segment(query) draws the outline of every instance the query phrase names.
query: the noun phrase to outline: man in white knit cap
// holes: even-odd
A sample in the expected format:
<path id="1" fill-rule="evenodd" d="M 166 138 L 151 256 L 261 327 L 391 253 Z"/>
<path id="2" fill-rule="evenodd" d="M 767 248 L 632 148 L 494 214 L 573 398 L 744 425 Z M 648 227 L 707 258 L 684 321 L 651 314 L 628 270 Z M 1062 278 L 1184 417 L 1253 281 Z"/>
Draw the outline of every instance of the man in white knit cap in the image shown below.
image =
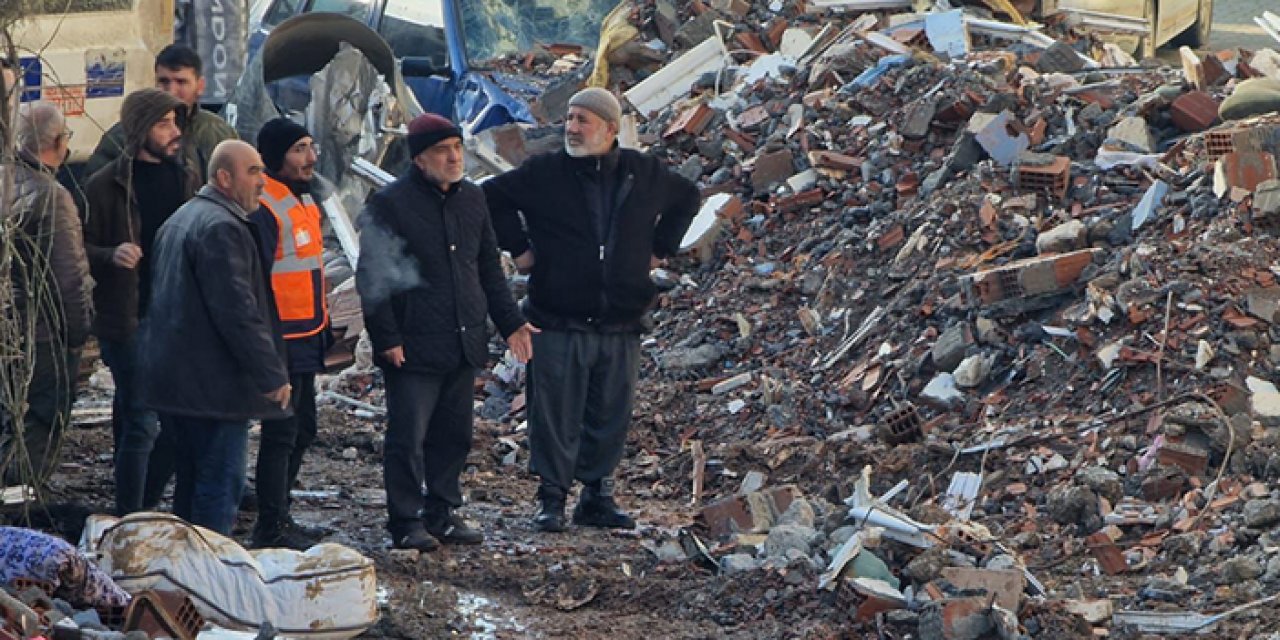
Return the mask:
<path id="1" fill-rule="evenodd" d="M 668 170 L 658 158 L 617 146 L 621 109 L 617 99 L 605 89 L 591 88 L 578 92 L 569 101 L 563 150 L 531 158 L 520 167 L 483 184 L 499 245 L 516 258 L 517 267 L 530 274 L 529 295 L 521 304 L 526 318 L 543 331 L 533 336 L 533 356 L 529 369 L 530 468 L 540 479 L 535 529 L 553 532 L 565 531 L 564 503 L 575 479 L 584 486 L 572 516 L 575 525 L 634 529 L 636 520 L 619 508 L 613 497 L 613 472 L 623 456 L 638 371 L 641 333 L 650 326 L 648 315 L 657 293 L 648 275 L 652 264 L 674 254 L 699 205 L 699 192 L 692 183 Z"/>

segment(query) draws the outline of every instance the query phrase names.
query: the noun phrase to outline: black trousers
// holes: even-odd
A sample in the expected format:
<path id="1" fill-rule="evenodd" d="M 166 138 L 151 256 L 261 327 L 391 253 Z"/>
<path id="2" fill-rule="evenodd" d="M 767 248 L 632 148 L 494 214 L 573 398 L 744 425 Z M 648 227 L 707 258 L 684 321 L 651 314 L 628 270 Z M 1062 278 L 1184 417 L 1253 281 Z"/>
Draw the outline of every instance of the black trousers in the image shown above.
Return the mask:
<path id="1" fill-rule="evenodd" d="M 75 386 L 80 360 L 80 348 L 58 349 L 49 341 L 37 341 L 35 345 L 34 360 L 27 397 L 28 408 L 23 420 L 21 435 L 27 458 L 21 461 L 14 454 L 4 472 L 6 484 L 26 482 L 39 486 L 49 477 L 57 466 L 62 434 L 70 420 L 71 407 L 75 396 Z M 9 457 L 9 452 L 17 453 L 23 451 L 18 446 L 11 416 L 4 415 L 6 450 L 0 460 Z"/>
<path id="2" fill-rule="evenodd" d="M 472 367 L 465 366 L 443 375 L 425 374 L 389 368 L 384 369 L 386 383 L 387 427 L 383 453 L 384 477 L 389 515 L 388 527 L 393 536 L 403 535 L 422 525 L 422 511 L 448 510 L 462 505 L 460 476 L 471 448 L 473 421 L 473 390 L 476 370 Z"/>
<path id="3" fill-rule="evenodd" d="M 293 389 L 291 399 L 293 415 L 285 420 L 262 420 L 260 443 L 255 474 L 258 503 L 257 530 L 262 533 L 276 532 L 287 518 L 290 504 L 290 491 L 296 482 L 305 453 L 317 436 L 317 415 L 315 399 L 315 373 L 292 374 L 289 379 Z"/>
<path id="4" fill-rule="evenodd" d="M 567 493 L 575 479 L 585 484 L 594 483 L 611 475 L 623 456 L 632 410 L 639 365 L 640 336 L 633 333 L 607 333 L 545 330 L 533 336 L 534 356 L 529 365 L 528 396 L 531 459 L 529 469 L 547 483 Z"/>

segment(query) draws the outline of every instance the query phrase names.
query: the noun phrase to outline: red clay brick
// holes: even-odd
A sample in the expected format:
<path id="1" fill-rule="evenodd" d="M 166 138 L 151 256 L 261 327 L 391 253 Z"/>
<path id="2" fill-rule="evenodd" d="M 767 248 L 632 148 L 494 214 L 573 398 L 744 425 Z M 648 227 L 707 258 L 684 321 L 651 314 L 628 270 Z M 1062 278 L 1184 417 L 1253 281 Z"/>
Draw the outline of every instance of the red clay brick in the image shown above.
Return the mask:
<path id="1" fill-rule="evenodd" d="M 1128 566 L 1122 553 L 1111 538 L 1104 532 L 1100 531 L 1089 536 L 1086 540 L 1087 545 L 1099 563 L 1103 571 L 1109 575 L 1115 575 L 1128 571 Z"/>
<path id="2" fill-rule="evenodd" d="M 1238 187 L 1253 192 L 1260 183 L 1277 177 L 1277 169 L 1274 156 L 1270 153 L 1252 152 L 1234 152 L 1223 156 L 1221 160 L 1226 176 L 1227 184 L 1232 187 Z"/>
<path id="3" fill-rule="evenodd" d="M 1186 132 L 1197 132 L 1207 130 L 1217 119 L 1219 104 L 1206 93 L 1199 91 L 1192 91 L 1174 100 L 1170 108 L 1171 117 L 1175 125 L 1180 129 Z"/>

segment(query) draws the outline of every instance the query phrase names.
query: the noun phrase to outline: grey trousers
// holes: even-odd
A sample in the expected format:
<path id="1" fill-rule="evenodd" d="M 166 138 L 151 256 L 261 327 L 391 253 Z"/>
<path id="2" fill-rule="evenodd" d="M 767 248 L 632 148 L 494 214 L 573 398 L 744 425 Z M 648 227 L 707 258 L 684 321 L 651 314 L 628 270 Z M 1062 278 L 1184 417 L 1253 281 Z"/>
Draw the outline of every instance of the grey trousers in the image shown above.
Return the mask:
<path id="1" fill-rule="evenodd" d="M 611 475 L 623 456 L 627 432 L 630 422 L 639 365 L 640 336 L 633 333 L 606 333 L 544 330 L 533 336 L 533 358 L 529 365 L 528 396 L 531 458 L 529 469 L 547 483 L 567 493 L 575 479 L 585 484 L 591 484 Z"/>

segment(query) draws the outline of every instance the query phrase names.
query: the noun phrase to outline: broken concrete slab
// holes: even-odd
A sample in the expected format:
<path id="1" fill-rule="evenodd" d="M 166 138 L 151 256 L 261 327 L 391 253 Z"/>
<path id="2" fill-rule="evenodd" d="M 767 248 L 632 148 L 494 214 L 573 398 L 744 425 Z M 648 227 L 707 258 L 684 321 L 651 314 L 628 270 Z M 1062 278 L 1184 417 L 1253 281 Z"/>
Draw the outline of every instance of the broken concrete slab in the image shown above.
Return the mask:
<path id="1" fill-rule="evenodd" d="M 1026 133 L 1011 134 L 1010 129 L 1014 120 L 1013 114 L 1006 109 L 998 114 L 975 113 L 970 120 L 968 130 L 991 158 L 1001 165 L 1007 166 L 1013 164 L 1022 152 L 1029 148 L 1029 139 Z"/>
<path id="2" fill-rule="evenodd" d="M 1025 587 L 1025 577 L 1022 571 L 1013 569 L 997 570 L 966 567 L 947 567 L 942 569 L 942 577 L 953 585 L 963 590 L 982 589 L 994 597 L 996 604 L 1013 612 L 1018 610 Z"/>
<path id="3" fill-rule="evenodd" d="M 757 194 L 767 192 L 771 186 L 784 180 L 793 175 L 795 170 L 793 156 L 789 149 L 784 148 L 765 153 L 757 157 L 753 166 L 751 176 L 752 185 Z"/>
<path id="4" fill-rule="evenodd" d="M 972 332 L 967 322 L 957 322 L 951 326 L 939 336 L 931 351 L 931 358 L 934 365 L 939 371 L 953 372 L 965 357 L 968 347 L 974 343 Z"/>
<path id="5" fill-rule="evenodd" d="M 678 98 L 688 94 L 695 82 L 704 74 L 717 72 L 722 69 L 728 56 L 727 50 L 719 37 L 709 37 L 644 80 L 625 92 L 624 97 L 644 117 L 651 118 Z"/>
<path id="6" fill-rule="evenodd" d="M 1116 124 L 1108 130 L 1108 136 L 1103 144 L 1112 150 L 1146 154 L 1153 153 L 1155 142 L 1145 119 L 1137 116 L 1124 117 Z"/>
<path id="7" fill-rule="evenodd" d="M 964 19 L 962 10 L 956 9 L 951 11 L 931 12 L 925 15 L 925 32 L 928 39 L 935 52 L 953 58 L 962 58 L 968 54 L 971 47 L 969 34 Z"/>

